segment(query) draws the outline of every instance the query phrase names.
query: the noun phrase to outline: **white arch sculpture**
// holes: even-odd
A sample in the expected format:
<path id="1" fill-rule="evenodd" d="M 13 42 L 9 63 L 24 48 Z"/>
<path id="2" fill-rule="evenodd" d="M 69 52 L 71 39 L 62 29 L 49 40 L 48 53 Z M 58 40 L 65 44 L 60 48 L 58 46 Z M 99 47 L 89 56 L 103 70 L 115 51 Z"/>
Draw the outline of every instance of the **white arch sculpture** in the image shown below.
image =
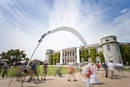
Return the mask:
<path id="1" fill-rule="evenodd" d="M 79 32 L 72 28 L 68 27 L 59 27 L 49 32 L 47 35 L 60 31 L 67 31 L 73 34 L 82 42 L 83 46 L 86 46 L 87 44 L 85 40 Z"/>

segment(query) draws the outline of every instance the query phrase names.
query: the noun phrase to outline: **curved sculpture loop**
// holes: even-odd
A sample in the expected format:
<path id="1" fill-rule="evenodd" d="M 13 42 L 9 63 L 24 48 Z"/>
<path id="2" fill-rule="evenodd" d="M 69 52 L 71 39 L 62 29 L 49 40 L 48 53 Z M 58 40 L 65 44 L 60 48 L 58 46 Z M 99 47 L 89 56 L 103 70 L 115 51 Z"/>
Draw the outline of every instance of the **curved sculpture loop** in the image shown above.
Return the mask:
<path id="1" fill-rule="evenodd" d="M 47 33 L 48 35 L 59 31 L 67 31 L 75 35 L 75 37 L 76 35 L 78 39 L 82 42 L 83 46 L 86 46 L 87 44 L 85 40 L 79 32 L 72 28 L 68 27 L 59 27 L 55 29 L 51 31 L 50 31 Z"/>

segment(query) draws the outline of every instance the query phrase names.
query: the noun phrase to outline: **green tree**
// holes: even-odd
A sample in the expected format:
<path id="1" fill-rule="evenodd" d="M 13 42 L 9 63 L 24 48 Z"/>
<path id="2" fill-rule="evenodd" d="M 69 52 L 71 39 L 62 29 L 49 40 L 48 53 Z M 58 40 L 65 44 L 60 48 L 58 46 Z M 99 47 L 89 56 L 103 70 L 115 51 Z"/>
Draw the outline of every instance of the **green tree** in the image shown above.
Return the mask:
<path id="1" fill-rule="evenodd" d="M 84 61 L 86 61 L 87 63 L 88 59 L 88 53 L 87 49 L 83 49 L 82 54 Z"/>
<path id="2" fill-rule="evenodd" d="M 58 51 L 55 56 L 56 58 L 56 63 L 59 63 L 60 61 L 60 53 Z"/>
<path id="3" fill-rule="evenodd" d="M 6 52 L 2 52 L 0 55 L 2 58 L 7 59 L 8 59 L 8 56 Z"/>
<path id="4" fill-rule="evenodd" d="M 53 53 L 53 65 L 57 64 L 56 63 L 55 53 L 54 55 Z"/>
<path id="5" fill-rule="evenodd" d="M 105 61 L 104 56 L 102 52 L 99 53 L 100 61 L 101 63 Z"/>
<path id="6" fill-rule="evenodd" d="M 17 62 L 21 61 L 21 58 L 26 58 L 26 53 L 25 55 L 24 51 L 20 51 L 19 49 L 14 49 L 16 50 L 12 49 L 10 50 L 9 50 L 6 52 L 2 52 L 0 55 L 3 59 L 4 58 L 8 59 L 9 64 L 10 63 Z"/>
<path id="7" fill-rule="evenodd" d="M 91 48 L 90 50 L 90 54 L 92 62 L 96 62 L 96 57 L 95 59 L 96 53 L 96 49 L 95 48 Z"/>
<path id="8" fill-rule="evenodd" d="M 50 65 L 53 65 L 53 55 L 50 55 Z"/>
<path id="9" fill-rule="evenodd" d="M 120 44 L 120 49 L 122 57 L 123 63 L 124 65 L 127 61 L 130 65 L 130 46 L 121 46 Z"/>

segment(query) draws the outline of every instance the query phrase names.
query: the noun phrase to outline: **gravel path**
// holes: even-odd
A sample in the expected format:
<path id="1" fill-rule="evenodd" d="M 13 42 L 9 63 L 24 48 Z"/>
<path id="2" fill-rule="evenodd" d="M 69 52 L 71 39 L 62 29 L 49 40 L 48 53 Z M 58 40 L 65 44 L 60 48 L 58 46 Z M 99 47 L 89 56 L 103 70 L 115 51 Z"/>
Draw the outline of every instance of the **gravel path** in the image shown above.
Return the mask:
<path id="1" fill-rule="evenodd" d="M 65 75 L 62 77 L 57 77 L 59 76 L 55 77 L 53 76 L 49 76 L 48 75 L 47 80 L 43 81 L 41 81 L 37 84 L 31 83 L 26 83 L 25 81 L 24 87 L 85 87 L 83 82 L 82 81 L 82 76 L 78 73 L 76 73 L 76 77 L 78 81 L 72 81 L 68 82 L 67 79 L 67 75 Z M 116 75 L 114 79 L 106 78 L 104 76 L 104 72 L 102 71 L 98 71 L 96 75 L 97 75 L 97 77 L 99 80 L 101 84 L 90 86 L 93 87 L 130 87 L 130 72 L 125 72 L 118 74 L 120 73 L 115 72 Z M 0 87 L 8 87 L 8 85 L 9 81 L 13 78 L 8 78 L 6 79 L 0 79 Z M 17 86 L 14 82 L 15 86 L 12 87 L 20 87 L 18 84 Z"/>

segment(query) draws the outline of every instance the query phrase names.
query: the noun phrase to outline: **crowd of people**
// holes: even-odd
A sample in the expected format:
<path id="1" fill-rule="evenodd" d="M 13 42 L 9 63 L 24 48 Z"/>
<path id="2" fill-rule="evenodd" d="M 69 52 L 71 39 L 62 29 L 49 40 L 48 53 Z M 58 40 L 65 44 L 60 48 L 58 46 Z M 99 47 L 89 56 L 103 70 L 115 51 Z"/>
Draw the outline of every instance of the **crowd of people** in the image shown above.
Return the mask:
<path id="1" fill-rule="evenodd" d="M 105 77 L 108 78 L 114 79 L 113 78 L 115 69 L 119 71 L 117 72 L 121 72 L 123 69 L 123 65 L 118 63 L 113 63 L 113 61 L 108 62 L 110 63 L 103 62 L 102 64 L 98 62 L 97 63 L 89 62 L 84 62 L 81 66 L 79 63 L 76 67 L 74 64 L 68 64 L 68 76 L 67 81 L 78 81 L 78 79 L 76 78 L 75 71 L 77 66 L 78 71 L 79 69 L 80 74 L 83 78 L 83 82 L 85 83 L 86 87 L 90 87 L 90 85 L 99 84 L 100 82 L 97 77 L 97 74 L 96 73 L 101 71 L 103 69 L 105 73 Z M 48 78 L 46 78 L 48 71 L 48 65 L 47 61 L 44 61 L 43 64 L 43 69 L 42 76 L 39 76 L 39 72 L 40 70 L 38 69 L 40 65 L 37 61 L 32 61 L 30 62 L 28 67 L 27 68 L 27 63 L 26 61 L 22 61 L 18 63 L 15 66 L 15 67 L 17 70 L 17 75 L 16 73 L 17 79 L 15 80 L 20 81 L 21 81 L 21 87 L 23 87 L 23 82 L 24 84 L 25 80 L 28 82 L 32 82 L 37 83 L 39 81 L 45 80 Z M 2 73 L 2 78 L 4 78 L 8 76 L 8 71 L 10 67 L 9 66 L 7 63 L 4 63 L 3 66 L 3 71 L 1 67 L 3 65 L 0 65 L 0 73 Z M 58 75 L 60 77 L 64 76 L 62 74 L 62 65 L 59 63 L 58 62 L 55 66 L 56 68 L 54 76 Z M 26 76 L 30 76 L 29 77 L 27 80 L 26 77 Z M 9 85 L 11 82 L 10 80 Z"/>
<path id="2" fill-rule="evenodd" d="M 100 82 L 97 77 L 96 74 L 98 72 L 102 69 L 103 69 L 105 74 L 105 78 L 115 79 L 114 78 L 115 73 L 117 76 L 117 72 L 116 74 L 115 71 L 120 73 L 123 72 L 123 64 L 119 63 L 113 63 L 113 61 L 108 62 L 110 63 L 103 62 L 101 65 L 99 62 L 95 63 L 92 62 L 88 63 L 84 63 L 84 65 L 82 67 L 82 75 L 84 79 L 83 81 L 85 82 L 86 86 L 86 87 L 90 87 L 90 85 L 97 84 L 101 83 Z"/>

